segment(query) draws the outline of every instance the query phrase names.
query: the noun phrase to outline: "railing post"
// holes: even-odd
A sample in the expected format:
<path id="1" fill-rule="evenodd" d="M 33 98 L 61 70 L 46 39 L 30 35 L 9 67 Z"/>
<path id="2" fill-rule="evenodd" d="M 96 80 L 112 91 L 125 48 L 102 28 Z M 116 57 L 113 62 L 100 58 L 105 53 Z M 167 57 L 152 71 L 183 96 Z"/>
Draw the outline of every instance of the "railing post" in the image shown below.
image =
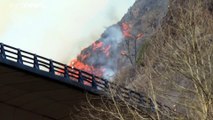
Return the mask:
<path id="1" fill-rule="evenodd" d="M 133 96 L 133 91 L 131 90 L 130 89 L 128 94 L 129 100 L 131 100 Z"/>
<path id="2" fill-rule="evenodd" d="M 105 86 L 104 84 L 105 88 L 109 89 L 109 82 L 108 81 L 104 79 Z"/>
<path id="3" fill-rule="evenodd" d="M 1 52 L 0 56 L 3 60 L 4 58 L 5 60 L 6 56 L 4 48 L 4 44 L 2 43 L 0 43 L 1 48 Z"/>
<path id="4" fill-rule="evenodd" d="M 22 55 L 21 56 L 21 51 L 22 50 L 18 49 L 17 57 L 18 55 L 17 60 L 17 61 L 19 64 L 23 64 Z"/>
<path id="5" fill-rule="evenodd" d="M 50 60 L 49 67 L 49 71 L 51 74 L 55 74 L 53 62 L 54 61 Z"/>
<path id="6" fill-rule="evenodd" d="M 94 75 L 92 75 L 92 88 L 97 89 L 97 86 Z"/>
<path id="7" fill-rule="evenodd" d="M 35 69 L 39 69 L 38 58 L 37 60 L 37 55 L 35 53 L 34 58 L 34 66 L 33 66 Z"/>
<path id="8" fill-rule="evenodd" d="M 150 108 L 152 112 L 155 112 L 155 105 L 151 99 L 149 97 L 149 103 L 150 101 L 149 105 L 150 103 Z"/>
<path id="9" fill-rule="evenodd" d="M 71 78 L 69 76 L 68 68 L 65 64 L 64 73 L 64 77 L 67 79 Z"/>
<path id="10" fill-rule="evenodd" d="M 140 95 L 140 99 L 139 100 L 140 102 L 139 103 L 143 105 L 145 108 L 146 106 L 146 102 L 144 98 L 146 98 L 142 95 Z"/>
<path id="11" fill-rule="evenodd" d="M 83 81 L 82 73 L 80 69 L 79 73 L 79 77 L 78 82 L 82 84 L 84 84 Z"/>

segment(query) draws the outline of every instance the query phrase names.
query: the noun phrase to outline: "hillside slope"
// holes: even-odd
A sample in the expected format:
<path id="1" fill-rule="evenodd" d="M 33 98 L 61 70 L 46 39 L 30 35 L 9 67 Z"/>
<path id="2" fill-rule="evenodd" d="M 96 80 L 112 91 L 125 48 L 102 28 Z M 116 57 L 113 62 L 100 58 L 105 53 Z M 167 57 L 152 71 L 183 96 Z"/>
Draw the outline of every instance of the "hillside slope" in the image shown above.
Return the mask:
<path id="1" fill-rule="evenodd" d="M 126 70 L 116 77 L 116 81 L 122 85 L 140 92 L 144 92 L 154 101 L 155 105 L 157 101 L 170 107 L 174 111 L 178 113 L 177 115 L 172 115 L 168 112 L 160 111 L 157 106 L 153 116 L 150 115 L 153 120 L 160 120 L 163 116 L 167 116 L 169 120 L 213 120 L 213 38 L 213 0 L 170 0 L 169 2 L 168 11 L 163 18 L 159 27 L 152 32 L 146 32 L 149 33 L 146 38 L 146 34 L 142 38 L 142 44 L 138 44 L 141 48 L 138 55 L 137 61 L 137 69 L 133 72 L 137 73 L 132 76 L 132 70 Z M 104 104 L 100 107 L 89 105 L 87 110 L 90 114 L 91 119 L 99 119 L 118 120 L 129 120 L 130 118 L 134 120 L 144 120 L 142 114 L 129 106 L 129 104 L 124 105 L 119 102 L 114 101 L 114 103 L 109 106 Z M 123 32 L 125 39 L 131 39 L 132 36 L 138 35 L 138 33 L 146 33 L 142 28 L 143 24 L 139 25 L 135 24 L 140 20 L 140 15 L 143 12 L 133 7 L 139 5 L 138 9 L 142 9 L 139 3 L 143 3 L 143 0 L 138 0 L 135 4 L 118 24 L 125 28 Z M 92 114 L 91 111 L 95 111 L 100 114 Z M 151 12 L 145 17 L 153 16 Z M 144 30 L 153 31 L 147 28 Z M 130 26 L 134 26 L 132 30 Z"/>
<path id="2" fill-rule="evenodd" d="M 137 0 L 133 6 L 129 10 L 127 14 L 118 23 L 107 28 L 101 36 L 101 38 L 96 41 L 91 45 L 81 51 L 76 60 L 71 61 L 70 65 L 75 67 L 95 74 L 99 76 L 102 76 L 108 79 L 112 78 L 119 70 L 130 65 L 134 65 L 136 60 L 136 52 L 143 42 L 144 38 L 149 36 L 154 33 L 155 29 L 159 26 L 162 18 L 167 13 L 168 5 L 168 0 Z"/>

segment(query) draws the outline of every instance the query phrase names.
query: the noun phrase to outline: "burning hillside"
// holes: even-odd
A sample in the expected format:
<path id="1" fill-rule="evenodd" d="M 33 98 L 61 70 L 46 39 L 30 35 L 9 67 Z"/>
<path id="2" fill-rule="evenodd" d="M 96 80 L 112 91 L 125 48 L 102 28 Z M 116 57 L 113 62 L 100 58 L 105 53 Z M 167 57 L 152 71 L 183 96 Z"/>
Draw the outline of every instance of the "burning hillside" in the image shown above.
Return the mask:
<path id="1" fill-rule="evenodd" d="M 76 59 L 72 60 L 69 65 L 70 66 L 74 67 L 105 78 L 109 79 L 114 76 L 116 72 L 127 66 L 135 64 L 137 54 L 137 50 L 143 42 L 143 38 L 148 36 L 152 34 L 159 24 L 161 19 L 165 14 L 167 12 L 168 2 L 167 0 L 137 0 L 133 6 L 129 10 L 127 14 L 123 17 L 121 21 L 116 24 L 111 26 L 105 30 L 105 32 L 101 35 L 100 39 L 96 40 L 93 44 L 86 48 L 82 50 L 80 54 L 78 55 Z"/>

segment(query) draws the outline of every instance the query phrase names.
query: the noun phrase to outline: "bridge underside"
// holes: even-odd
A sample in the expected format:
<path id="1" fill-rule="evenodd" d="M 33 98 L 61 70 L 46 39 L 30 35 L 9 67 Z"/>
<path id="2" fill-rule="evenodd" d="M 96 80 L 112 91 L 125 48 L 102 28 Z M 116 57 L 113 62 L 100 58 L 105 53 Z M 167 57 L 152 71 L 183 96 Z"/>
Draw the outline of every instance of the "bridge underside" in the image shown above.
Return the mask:
<path id="1" fill-rule="evenodd" d="M 82 102 L 86 102 L 86 96 L 84 91 L 56 82 L 54 82 L 45 78 L 19 70 L 20 69 L 13 68 L 0 64 L 0 119 L 3 120 L 70 120 L 74 114 L 78 114 L 78 109 Z"/>

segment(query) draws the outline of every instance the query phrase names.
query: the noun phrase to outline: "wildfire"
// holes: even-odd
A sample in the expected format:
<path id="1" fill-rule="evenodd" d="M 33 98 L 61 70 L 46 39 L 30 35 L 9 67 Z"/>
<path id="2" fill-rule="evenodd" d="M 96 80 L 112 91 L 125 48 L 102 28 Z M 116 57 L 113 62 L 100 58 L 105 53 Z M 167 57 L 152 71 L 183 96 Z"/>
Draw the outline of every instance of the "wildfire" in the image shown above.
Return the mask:
<path id="1" fill-rule="evenodd" d="M 82 61 L 86 60 L 90 55 L 90 53 L 86 54 L 82 54 L 78 55 L 78 57 L 76 58 L 78 58 Z"/>
<path id="2" fill-rule="evenodd" d="M 144 34 L 143 33 L 139 33 L 136 38 L 136 40 L 138 40 L 144 37 Z"/>
<path id="3" fill-rule="evenodd" d="M 103 42 L 97 41 L 92 44 L 93 46 L 93 51 L 95 51 L 97 49 L 101 48 L 103 46 Z"/>
<path id="4" fill-rule="evenodd" d="M 73 60 L 72 60 L 69 66 L 73 67 L 71 68 L 76 68 L 89 73 L 94 74 L 97 76 L 102 76 L 103 72 L 102 74 L 103 70 L 101 69 L 97 69 L 92 66 L 85 64 L 82 62 L 76 59 L 75 59 Z"/>
<path id="5" fill-rule="evenodd" d="M 94 74 L 97 76 L 102 76 L 104 71 L 104 69 L 102 68 L 95 68 L 94 66 L 86 64 L 86 63 L 83 62 L 92 55 L 90 54 L 92 53 L 83 53 L 83 52 L 79 55 L 78 55 L 77 59 L 72 60 L 70 64 L 69 65 L 69 66 L 79 69 L 83 71 L 85 71 L 89 73 Z M 102 53 L 107 57 L 109 57 L 110 53 L 110 49 L 111 47 L 110 45 L 106 45 L 106 47 L 102 41 L 97 41 L 93 43 L 91 47 L 92 47 L 92 51 L 91 52 L 97 51 L 98 50 Z"/>
<path id="6" fill-rule="evenodd" d="M 128 52 L 124 50 L 122 50 L 121 53 L 121 55 L 126 56 L 128 55 Z"/>
<path id="7" fill-rule="evenodd" d="M 81 69 L 79 70 L 85 71 L 94 75 L 102 77 L 104 73 L 105 75 L 108 73 L 105 73 L 107 68 L 105 68 L 103 64 L 109 60 L 110 62 L 111 57 L 114 57 L 109 55 L 113 52 L 112 47 L 114 43 L 112 42 L 105 41 L 101 39 L 99 40 L 98 40 L 88 47 L 83 50 L 82 50 L 81 54 L 79 54 L 77 58 L 71 61 L 72 62 L 68 65 L 74 68 Z M 125 22 L 120 25 L 122 31 L 121 31 L 124 37 L 130 39 L 128 38 L 135 40 L 141 39 L 143 36 L 142 32 L 137 35 L 136 36 L 131 34 L 132 28 L 132 27 L 129 23 Z M 123 56 L 127 56 L 128 55 L 127 51 L 118 50 L 120 51 L 116 51 Z M 93 62 L 91 65 L 89 61 L 91 57 L 95 63 L 97 59 L 97 65 L 96 62 L 93 66 Z M 105 62 L 100 62 L 101 59 L 105 59 Z"/>
<path id="8" fill-rule="evenodd" d="M 122 30 L 123 34 L 125 37 L 126 38 L 131 38 L 137 40 L 138 40 L 144 37 L 144 34 L 143 33 L 139 33 L 139 34 L 135 36 L 130 33 L 132 28 L 131 25 L 125 22 L 123 23 L 122 24 Z"/>
<path id="9" fill-rule="evenodd" d="M 126 38 L 134 38 L 131 33 L 130 34 L 131 29 L 130 25 L 127 23 L 122 23 L 122 30 L 123 34 L 125 37 Z"/>
<path id="10" fill-rule="evenodd" d="M 103 48 L 103 52 L 108 58 L 110 54 L 110 50 L 111 46 L 109 44 L 107 47 Z"/>

